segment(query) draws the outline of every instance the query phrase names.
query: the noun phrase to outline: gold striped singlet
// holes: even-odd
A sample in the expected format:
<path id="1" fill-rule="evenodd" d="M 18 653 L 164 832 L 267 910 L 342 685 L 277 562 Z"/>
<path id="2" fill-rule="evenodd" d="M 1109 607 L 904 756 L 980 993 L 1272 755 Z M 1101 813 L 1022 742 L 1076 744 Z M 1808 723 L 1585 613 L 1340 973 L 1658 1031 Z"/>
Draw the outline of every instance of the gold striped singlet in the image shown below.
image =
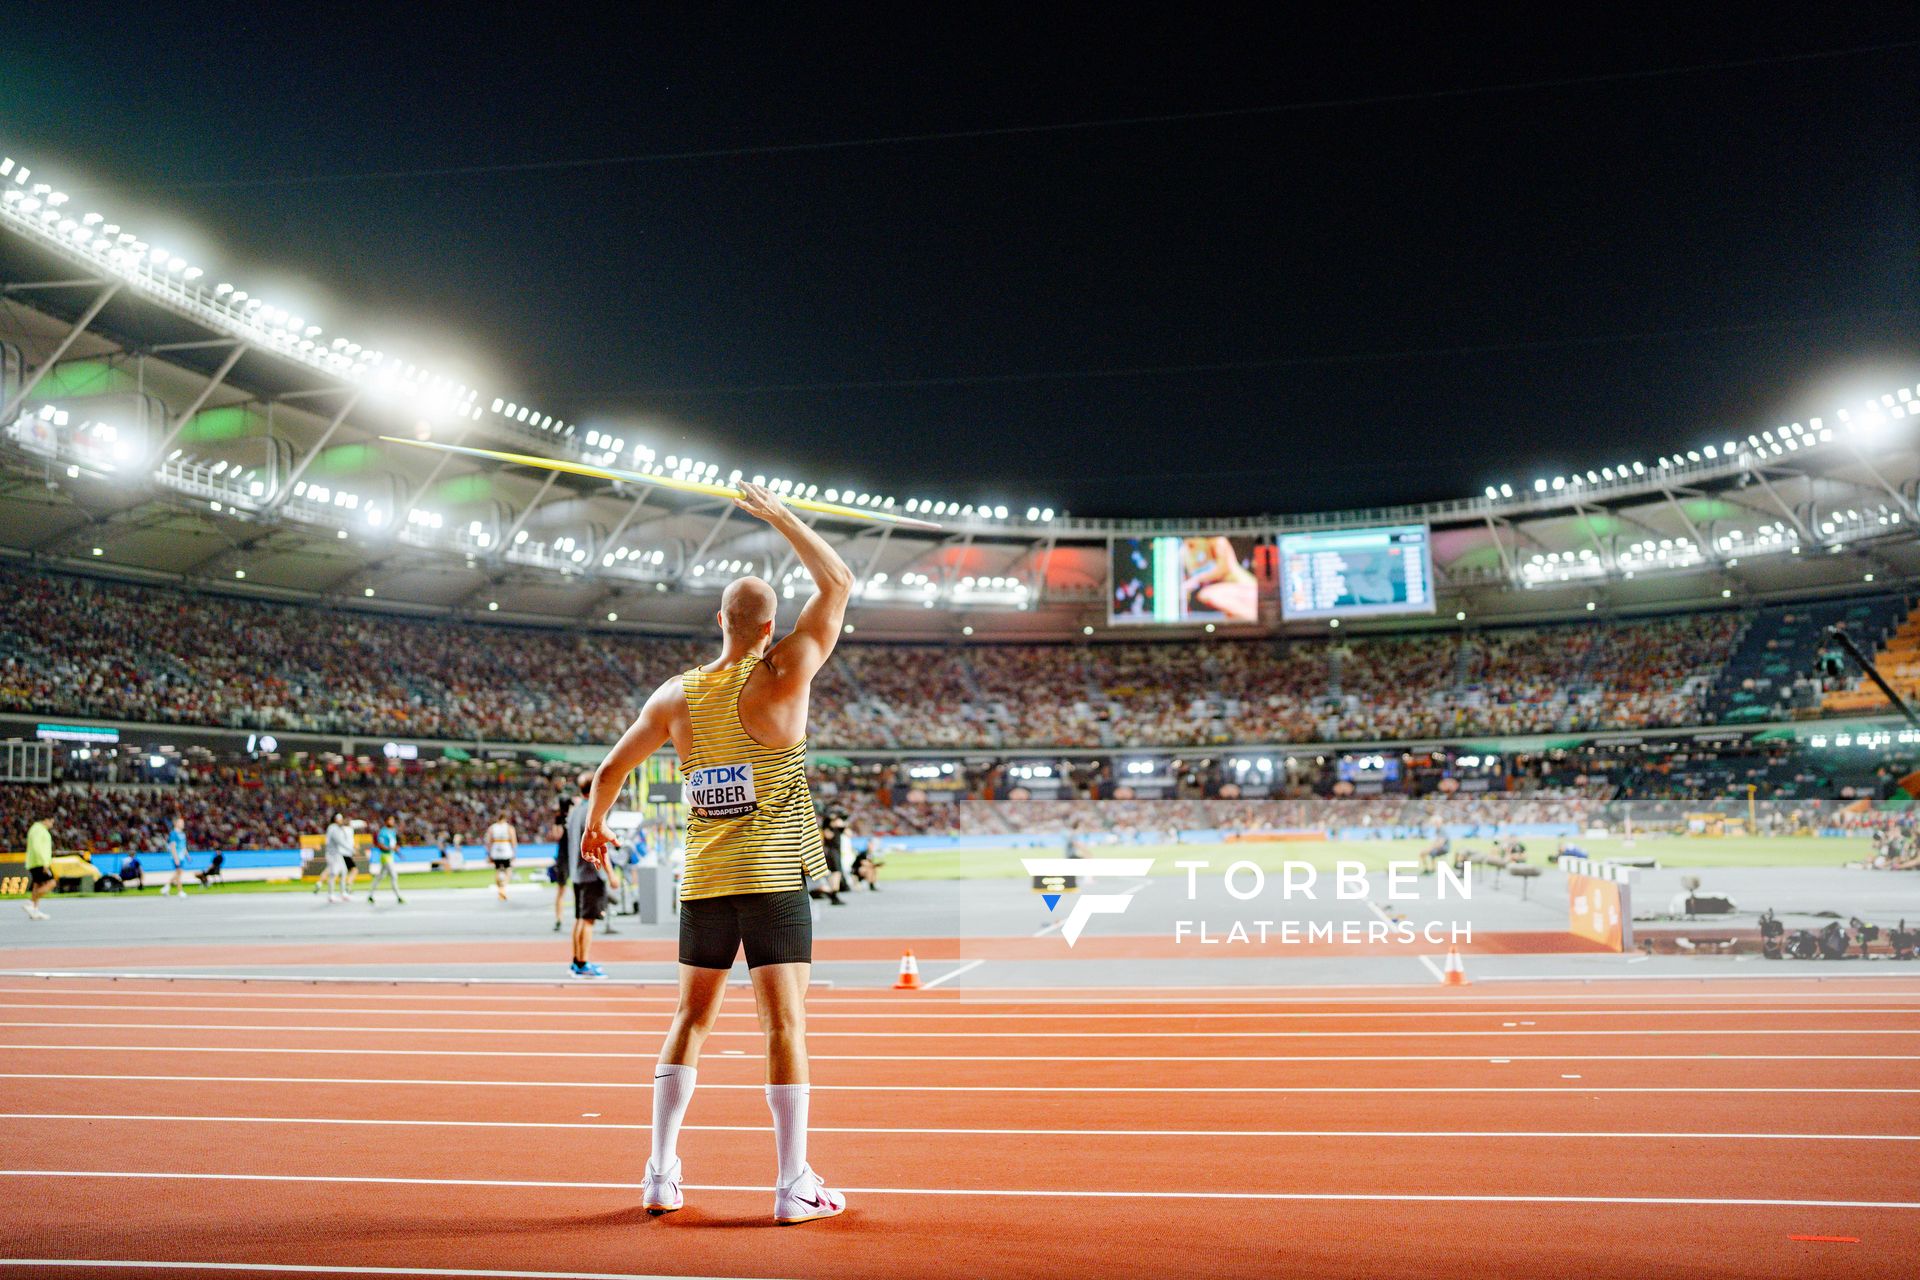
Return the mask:
<path id="1" fill-rule="evenodd" d="M 680 677 L 690 715 L 693 739 L 688 758 L 679 763 L 689 806 L 687 848 L 679 895 L 682 900 L 804 889 L 805 878 L 825 876 L 827 867 L 805 771 L 806 739 L 787 749 L 773 749 L 757 743 L 742 727 L 739 716 L 740 694 L 761 659 L 750 655 L 719 671 L 689 670 Z"/>

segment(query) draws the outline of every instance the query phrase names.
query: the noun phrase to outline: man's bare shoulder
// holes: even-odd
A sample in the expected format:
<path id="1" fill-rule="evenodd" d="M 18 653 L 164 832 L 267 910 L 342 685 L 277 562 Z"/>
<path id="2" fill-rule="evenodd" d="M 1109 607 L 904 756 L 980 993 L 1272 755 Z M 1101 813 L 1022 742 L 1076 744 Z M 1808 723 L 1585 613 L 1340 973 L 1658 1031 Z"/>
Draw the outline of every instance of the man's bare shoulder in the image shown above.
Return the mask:
<path id="1" fill-rule="evenodd" d="M 645 707 L 650 710 L 670 710 L 676 706 L 684 704 L 685 698 L 681 674 L 676 674 L 660 684 L 650 696 Z"/>

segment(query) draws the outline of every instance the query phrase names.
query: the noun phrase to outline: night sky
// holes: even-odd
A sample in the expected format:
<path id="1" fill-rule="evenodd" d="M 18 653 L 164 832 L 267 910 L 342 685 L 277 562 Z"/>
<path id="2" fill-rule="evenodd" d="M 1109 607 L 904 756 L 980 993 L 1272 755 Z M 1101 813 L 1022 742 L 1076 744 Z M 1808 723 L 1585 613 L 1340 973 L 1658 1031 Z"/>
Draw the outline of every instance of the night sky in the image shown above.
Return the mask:
<path id="1" fill-rule="evenodd" d="M 1644 457 L 1817 412 L 1920 370 L 1920 21 L 1911 5 L 1811 6 L 1796 26 L 1750 6 L 1734 21 L 1553 14 L 1551 28 L 1446 16 L 1318 29 L 1285 6 L 1265 29 L 1170 9 L 1159 21 L 1099 12 L 997 18 L 971 5 L 927 13 L 636 7 L 625 23 L 551 3 L 496 20 L 485 7 L 412 6 L 358 19 L 333 6 L 162 6 L 88 17 L 69 6 L 11 6 L 0 56 L 0 143 L 96 192 L 103 212 L 167 232 L 213 275 L 297 304 L 332 332 L 465 364 L 484 386 L 522 394 L 540 409 L 737 465 L 898 494 L 1057 505 L 1087 515 L 1251 514 L 1469 496 L 1488 484 Z M 435 175 L 404 171 L 506 165 L 513 170 Z"/>

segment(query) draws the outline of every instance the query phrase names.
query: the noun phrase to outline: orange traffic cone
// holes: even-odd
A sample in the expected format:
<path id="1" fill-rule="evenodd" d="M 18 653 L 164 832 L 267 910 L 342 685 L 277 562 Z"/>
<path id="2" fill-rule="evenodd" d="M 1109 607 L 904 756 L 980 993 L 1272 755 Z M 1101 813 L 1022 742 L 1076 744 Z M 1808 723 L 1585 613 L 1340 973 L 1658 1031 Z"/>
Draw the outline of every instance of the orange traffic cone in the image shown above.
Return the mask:
<path id="1" fill-rule="evenodd" d="M 906 950 L 902 956 L 898 977 L 893 989 L 900 990 L 920 990 L 920 983 L 917 962 L 911 950 Z"/>
<path id="2" fill-rule="evenodd" d="M 1470 985 L 1466 977 L 1457 946 L 1450 946 L 1447 955 L 1442 978 L 1443 985 L 1454 986 Z"/>

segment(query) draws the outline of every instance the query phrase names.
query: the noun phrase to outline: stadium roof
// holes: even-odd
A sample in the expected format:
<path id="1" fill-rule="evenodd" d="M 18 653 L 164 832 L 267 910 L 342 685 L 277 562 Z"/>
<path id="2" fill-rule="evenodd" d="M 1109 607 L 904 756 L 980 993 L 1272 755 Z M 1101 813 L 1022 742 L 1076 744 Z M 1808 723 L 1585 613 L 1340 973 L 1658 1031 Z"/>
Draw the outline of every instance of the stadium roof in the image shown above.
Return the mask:
<path id="1" fill-rule="evenodd" d="M 383 434 L 543 453 L 690 478 L 739 479 L 732 461 L 663 454 L 638 431 L 615 435 L 562 421 L 468 371 L 430 367 L 332 332 L 67 198 L 23 159 L 0 157 L 0 425 L 6 429 L 0 496 L 0 548 L 50 564 L 344 603 L 655 629 L 705 627 L 719 583 L 748 570 L 803 592 L 785 546 L 720 500 L 434 455 L 380 443 Z M 1647 458 L 1598 457 L 1581 473 L 1521 478 L 1453 501 L 1419 506 L 1208 520 L 1083 520 L 1023 501 L 1017 475 L 983 477 L 974 494 L 918 493 L 905 457 L 895 493 L 859 491 L 833 476 L 759 476 L 789 491 L 934 518 L 943 534 L 828 522 L 861 584 L 851 620 L 866 636 L 1054 639 L 1105 627 L 1108 539 L 1162 533 L 1237 533 L 1264 540 L 1286 530 L 1413 522 L 1432 524 L 1440 625 L 1679 607 L 1903 583 L 1920 578 L 1920 388 L 1909 382 L 1835 405 L 1810 405 L 1800 422 L 1751 424 Z M 1274 602 L 1266 604 L 1262 630 L 1282 629 Z"/>

